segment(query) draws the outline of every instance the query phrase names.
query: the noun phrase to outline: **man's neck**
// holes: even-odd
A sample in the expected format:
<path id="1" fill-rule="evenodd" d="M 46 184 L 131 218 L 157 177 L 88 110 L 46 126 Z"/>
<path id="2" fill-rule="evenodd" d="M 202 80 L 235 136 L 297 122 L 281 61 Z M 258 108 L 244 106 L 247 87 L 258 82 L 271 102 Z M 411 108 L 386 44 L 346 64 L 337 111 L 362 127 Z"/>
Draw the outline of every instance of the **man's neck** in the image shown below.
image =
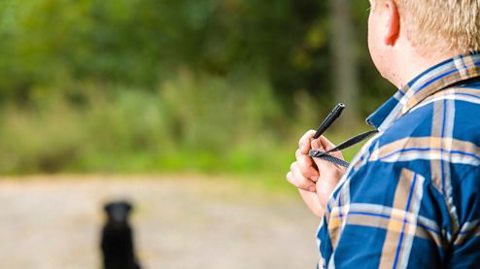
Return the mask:
<path id="1" fill-rule="evenodd" d="M 453 51 L 445 53 L 431 53 L 431 55 L 423 56 L 414 49 L 412 48 L 406 53 L 399 53 L 397 58 L 395 59 L 396 65 L 392 65 L 396 67 L 392 72 L 388 79 L 393 84 L 398 88 L 402 88 L 406 85 L 413 79 L 422 73 L 429 68 L 441 62 L 449 59 L 463 53 L 458 51 Z"/>

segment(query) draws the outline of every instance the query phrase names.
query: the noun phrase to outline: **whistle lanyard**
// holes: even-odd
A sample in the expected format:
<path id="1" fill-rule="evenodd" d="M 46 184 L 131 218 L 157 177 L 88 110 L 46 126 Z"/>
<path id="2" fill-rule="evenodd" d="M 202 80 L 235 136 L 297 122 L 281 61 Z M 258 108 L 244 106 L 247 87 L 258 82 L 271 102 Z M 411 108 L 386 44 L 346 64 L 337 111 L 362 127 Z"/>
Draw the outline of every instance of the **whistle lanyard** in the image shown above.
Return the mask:
<path id="1" fill-rule="evenodd" d="M 342 150 L 353 146 L 367 139 L 378 132 L 377 130 L 371 130 L 358 135 L 353 137 L 349 139 L 337 146 L 331 149 L 326 151 L 314 150 L 310 150 L 309 155 L 313 158 L 319 158 L 347 168 L 350 164 L 345 161 L 330 155 L 330 153 Z"/>
<path id="2" fill-rule="evenodd" d="M 343 150 L 351 147 L 367 139 L 378 132 L 378 130 L 371 130 L 360 134 L 349 139 L 337 146 L 333 148 L 326 151 L 317 150 L 313 149 L 309 151 L 309 156 L 313 158 L 318 158 L 335 164 L 340 166 L 347 167 L 351 164 L 350 163 L 330 155 L 330 153 Z M 315 139 L 319 138 L 339 117 L 346 106 L 340 102 L 329 114 L 321 124 L 313 137 Z"/>

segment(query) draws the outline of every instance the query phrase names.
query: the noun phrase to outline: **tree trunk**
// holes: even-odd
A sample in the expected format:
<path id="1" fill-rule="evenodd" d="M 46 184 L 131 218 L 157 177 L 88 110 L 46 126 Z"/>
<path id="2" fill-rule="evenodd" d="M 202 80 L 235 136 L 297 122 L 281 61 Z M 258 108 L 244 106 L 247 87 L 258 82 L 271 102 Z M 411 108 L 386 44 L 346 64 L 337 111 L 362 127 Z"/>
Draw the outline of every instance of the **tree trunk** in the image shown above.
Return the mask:
<path id="1" fill-rule="evenodd" d="M 354 32 L 350 9 L 350 0 L 331 0 L 331 41 L 333 60 L 333 72 L 334 78 L 333 82 L 334 88 L 334 94 L 336 101 L 345 103 L 347 107 L 344 114 L 341 118 L 338 126 L 343 130 L 351 130 L 360 120 L 358 107 L 359 93 L 359 85 L 357 73 L 357 59 L 355 51 L 355 45 Z"/>

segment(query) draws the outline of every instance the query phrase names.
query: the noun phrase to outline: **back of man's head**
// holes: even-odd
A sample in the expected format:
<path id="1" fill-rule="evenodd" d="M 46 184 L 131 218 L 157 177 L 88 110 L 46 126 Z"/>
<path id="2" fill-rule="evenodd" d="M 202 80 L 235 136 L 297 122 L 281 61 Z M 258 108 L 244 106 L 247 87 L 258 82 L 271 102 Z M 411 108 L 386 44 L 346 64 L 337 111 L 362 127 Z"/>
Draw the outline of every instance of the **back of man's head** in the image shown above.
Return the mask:
<path id="1" fill-rule="evenodd" d="M 480 0 L 394 0 L 399 10 L 402 25 L 406 31 L 408 38 L 414 47 L 416 47 L 423 54 L 433 51 L 456 51 L 461 52 L 476 51 L 480 50 Z M 373 9 L 376 4 L 380 4 L 387 0 L 371 0 Z"/>

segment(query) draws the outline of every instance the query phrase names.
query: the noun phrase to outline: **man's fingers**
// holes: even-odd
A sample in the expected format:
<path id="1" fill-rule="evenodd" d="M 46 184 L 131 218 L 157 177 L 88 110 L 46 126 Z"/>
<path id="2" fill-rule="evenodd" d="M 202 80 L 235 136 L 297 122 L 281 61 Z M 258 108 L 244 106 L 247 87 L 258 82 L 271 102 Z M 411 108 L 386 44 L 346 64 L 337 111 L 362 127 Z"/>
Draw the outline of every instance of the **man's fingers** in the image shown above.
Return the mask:
<path id="1" fill-rule="evenodd" d="M 315 183 L 312 181 L 304 177 L 300 171 L 296 162 L 292 163 L 290 172 L 287 175 L 287 180 L 292 184 L 298 188 L 309 191 L 314 192 L 316 189 Z"/>
<path id="2" fill-rule="evenodd" d="M 309 130 L 300 138 L 299 143 L 299 148 L 302 154 L 308 154 L 309 151 L 311 147 L 310 146 L 311 141 L 315 133 L 315 131 L 313 130 Z"/>
<path id="3" fill-rule="evenodd" d="M 322 175 L 328 175 L 336 173 L 339 168 L 337 165 L 330 162 L 322 159 L 320 158 L 313 158 L 315 164 L 318 169 L 319 173 L 322 173 Z M 316 149 L 322 151 L 327 151 L 335 147 L 335 145 L 325 137 L 321 135 L 321 137 L 312 141 L 311 144 L 312 149 Z M 344 159 L 342 154 L 339 150 L 334 152 L 330 152 L 329 154 L 335 157 L 343 160 Z"/>
<path id="4" fill-rule="evenodd" d="M 322 147 L 329 149 L 335 147 L 335 146 L 329 139 L 324 136 L 321 136 L 319 139 L 320 143 L 324 146 Z"/>
<path id="5" fill-rule="evenodd" d="M 329 144 L 324 141 L 324 136 L 322 136 L 316 139 L 311 141 L 310 144 L 311 148 L 313 149 L 325 151 L 329 149 Z"/>
<path id="6" fill-rule="evenodd" d="M 321 142 L 326 148 L 331 149 L 337 146 L 334 144 L 329 140 L 325 137 L 322 136 L 321 138 Z M 334 151 L 329 154 L 335 157 L 343 160 L 344 158 L 342 153 L 340 152 L 342 151 Z"/>
<path id="7" fill-rule="evenodd" d="M 324 136 L 319 137 L 319 138 L 312 141 L 311 142 L 311 148 L 323 151 L 327 151 L 335 147 L 335 144 L 334 144 Z M 336 151 L 329 153 L 329 154 L 335 157 L 339 158 L 343 160 L 344 159 L 342 154 L 341 151 Z"/>
<path id="8" fill-rule="evenodd" d="M 316 193 L 299 189 L 300 194 L 307 205 L 312 212 L 319 218 L 323 216 L 324 212 L 324 207 L 321 203 L 319 198 Z"/>
<path id="9" fill-rule="evenodd" d="M 318 180 L 319 174 L 312 158 L 309 156 L 301 153 L 300 149 L 297 149 L 296 153 L 295 154 L 298 166 L 303 176 L 315 182 Z"/>
<path id="10" fill-rule="evenodd" d="M 286 177 L 288 182 L 295 186 L 297 188 L 302 190 L 306 190 L 305 189 L 302 184 L 301 179 L 299 179 L 295 176 L 293 171 L 289 171 Z M 308 191 L 310 191 L 309 189 Z M 313 188 L 312 189 L 313 191 Z"/>
<path id="11" fill-rule="evenodd" d="M 315 132 L 314 130 L 309 130 L 299 139 L 299 148 L 295 153 L 296 161 L 291 165 L 290 170 L 286 176 L 287 180 L 292 184 L 298 188 L 303 199 L 312 211 L 319 217 L 323 216 L 326 202 L 329 196 L 338 182 L 340 178 L 346 171 L 342 168 L 320 158 L 310 158 L 309 153 L 310 149 L 314 149 L 324 151 L 336 147 L 329 140 L 324 137 L 313 139 Z M 341 153 L 337 152 L 333 154 L 336 157 L 342 158 Z"/>
<path id="12" fill-rule="evenodd" d="M 298 188 L 312 192 L 314 192 L 316 191 L 316 187 L 315 183 L 311 180 L 303 176 L 297 165 L 297 167 L 292 171 L 293 173 L 293 174 L 297 179 L 299 183 L 299 187 Z"/>

